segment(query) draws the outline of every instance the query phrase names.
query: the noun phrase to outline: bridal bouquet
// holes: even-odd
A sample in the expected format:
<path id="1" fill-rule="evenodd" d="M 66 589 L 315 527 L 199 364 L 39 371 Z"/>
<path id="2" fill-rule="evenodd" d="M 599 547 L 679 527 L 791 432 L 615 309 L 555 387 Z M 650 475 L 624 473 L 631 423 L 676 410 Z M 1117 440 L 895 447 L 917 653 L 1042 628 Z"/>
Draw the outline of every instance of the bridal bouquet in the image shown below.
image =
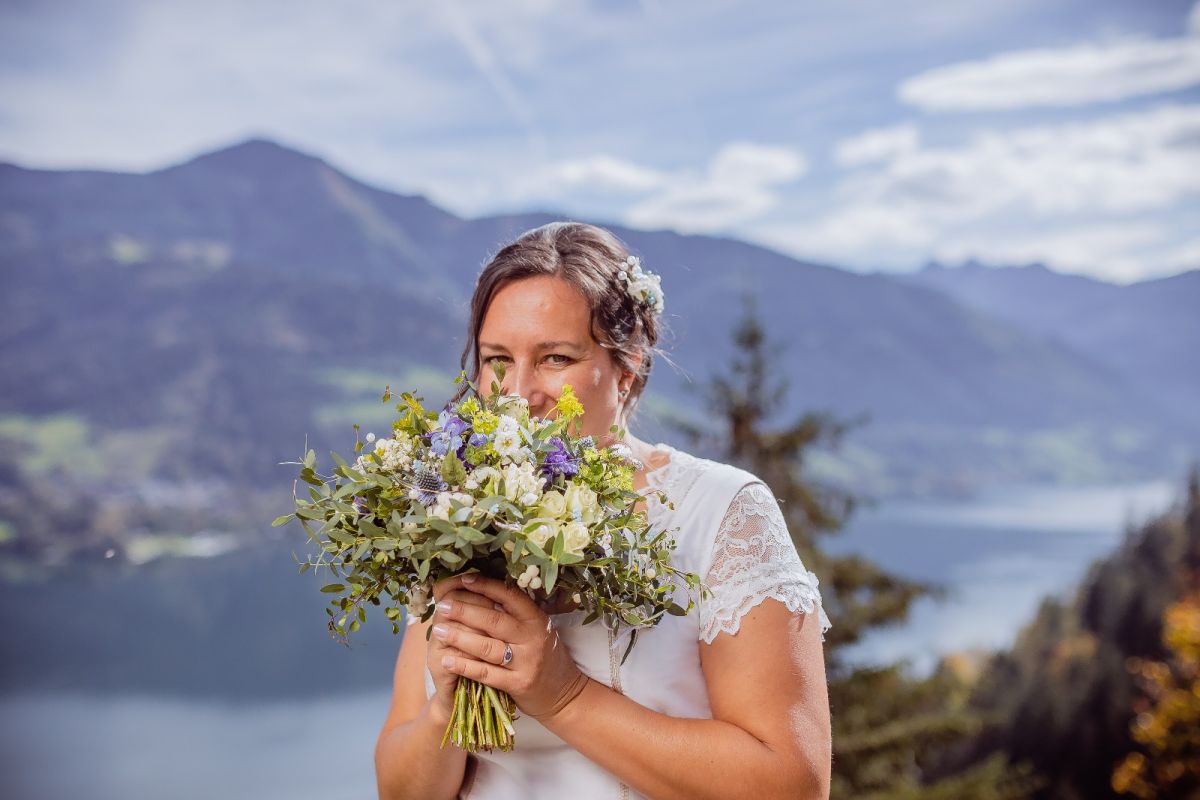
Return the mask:
<path id="1" fill-rule="evenodd" d="M 300 464 L 299 479 L 308 485 L 306 497 L 294 493 L 295 512 L 277 517 L 274 526 L 296 518 L 321 551 L 315 561 L 300 562 L 300 572 L 327 567 L 337 581 L 320 588 L 331 595 L 329 629 L 342 642 L 366 620 L 366 605 L 381 606 L 398 634 L 401 609 L 426 621 L 434 614 L 430 587 L 439 580 L 472 570 L 507 582 L 539 600 L 561 592 L 587 613 L 583 625 L 600 619 L 612 630 L 624 623 L 632 629 L 624 663 L 640 629 L 656 624 L 665 614 L 686 615 L 695 605 L 690 595 L 685 609 L 672 596 L 681 585 L 705 591 L 698 576 L 674 569 L 669 560 L 676 543 L 667 531 L 651 531 L 644 513 L 636 510 L 632 479 L 637 463 L 626 446 L 597 447 L 592 437 L 578 435 L 583 407 L 569 385 L 564 385 L 553 420 L 531 416 L 523 397 L 502 394 L 494 381 L 486 398 L 467 380 L 468 396 L 437 411 L 425 410 L 419 397 L 403 392 L 389 438 L 356 435 L 354 465 L 334 452 L 332 476 L 317 474 L 315 451 L 307 450 Z M 461 676 L 456 687 L 453 714 L 444 737 L 469 752 L 512 749 L 516 704 L 508 694 Z M 393 399 L 388 387 L 381 400 Z"/>

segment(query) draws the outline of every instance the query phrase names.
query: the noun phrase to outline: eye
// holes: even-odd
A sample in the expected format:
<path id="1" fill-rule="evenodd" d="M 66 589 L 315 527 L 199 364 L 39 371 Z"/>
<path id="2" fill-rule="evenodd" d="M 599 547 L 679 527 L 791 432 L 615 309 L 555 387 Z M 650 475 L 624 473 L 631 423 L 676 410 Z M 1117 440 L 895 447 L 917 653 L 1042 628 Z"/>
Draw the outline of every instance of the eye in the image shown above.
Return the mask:
<path id="1" fill-rule="evenodd" d="M 554 362 L 559 365 L 564 365 L 572 362 L 573 360 L 571 357 L 563 354 L 551 354 L 546 357 L 547 360 L 554 359 L 562 359 Z"/>
<path id="2" fill-rule="evenodd" d="M 499 355 L 493 355 L 485 358 L 485 362 L 490 365 L 495 362 L 499 361 L 501 362 L 509 360 L 507 356 Z"/>

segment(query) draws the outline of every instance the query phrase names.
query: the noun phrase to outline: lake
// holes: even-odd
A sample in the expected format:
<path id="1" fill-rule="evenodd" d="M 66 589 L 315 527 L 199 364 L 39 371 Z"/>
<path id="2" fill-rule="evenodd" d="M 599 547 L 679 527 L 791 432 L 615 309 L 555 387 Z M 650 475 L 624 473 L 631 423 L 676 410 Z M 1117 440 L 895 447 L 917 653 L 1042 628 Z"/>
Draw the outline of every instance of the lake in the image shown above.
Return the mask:
<path id="1" fill-rule="evenodd" d="M 299 700 L 219 702 L 136 693 L 103 695 L 65 692 L 8 696 L 0 701 L 0 738 L 7 796 L 51 800 L 86 797 L 92 800 L 163 797 L 183 800 L 220 798 L 327 800 L 376 797 L 372 750 L 389 702 L 387 675 L 380 675 L 377 690 Z M 919 673 L 930 669 L 939 653 L 976 646 L 1003 647 L 1032 615 L 1043 595 L 1071 590 L 1093 560 L 1111 551 L 1122 539 L 1125 524 L 1165 510 L 1180 489 L 1171 480 L 1067 490 L 1033 486 L 1001 488 L 964 502 L 896 502 L 858 510 L 846 531 L 826 538 L 822 545 L 832 552 L 862 552 L 902 575 L 945 582 L 953 594 L 944 602 L 919 600 L 907 624 L 875 633 L 847 654 L 857 664 L 905 657 Z"/>

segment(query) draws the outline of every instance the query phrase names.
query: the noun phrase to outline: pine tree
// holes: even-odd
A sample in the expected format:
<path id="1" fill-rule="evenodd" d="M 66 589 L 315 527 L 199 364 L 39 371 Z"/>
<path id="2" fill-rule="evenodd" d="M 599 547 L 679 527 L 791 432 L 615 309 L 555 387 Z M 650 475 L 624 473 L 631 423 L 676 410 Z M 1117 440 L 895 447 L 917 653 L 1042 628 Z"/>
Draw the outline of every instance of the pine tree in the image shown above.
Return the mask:
<path id="1" fill-rule="evenodd" d="M 824 412 L 808 412 L 793 421 L 774 425 L 785 405 L 788 384 L 773 365 L 781 363 L 782 347 L 769 347 L 752 299 L 747 296 L 744 312 L 733 333 L 735 353 L 729 373 L 712 377 L 707 387 L 708 408 L 719 426 L 677 423 L 695 447 L 749 470 L 765 481 L 778 499 L 796 548 L 806 566 L 818 575 L 823 603 L 833 623 L 825 642 L 833 727 L 833 798 L 904 798 L 912 800 L 1001 800 L 1025 797 L 1032 783 L 1025 768 L 1014 769 L 1001 755 L 928 786 L 923 780 L 941 748 L 976 732 L 983 722 L 967 707 L 967 686 L 953 669 L 941 668 L 927 679 L 912 679 L 901 664 L 867 667 L 845 664 L 840 652 L 874 628 L 903 621 L 917 597 L 945 595 L 944 587 L 897 576 L 862 555 L 828 555 L 819 547 L 818 538 L 840 531 L 862 499 L 846 491 L 816 483 L 805 474 L 805 460 L 810 450 L 823 444 L 836 448 L 847 432 L 869 420 L 869 416 L 843 422 Z"/>

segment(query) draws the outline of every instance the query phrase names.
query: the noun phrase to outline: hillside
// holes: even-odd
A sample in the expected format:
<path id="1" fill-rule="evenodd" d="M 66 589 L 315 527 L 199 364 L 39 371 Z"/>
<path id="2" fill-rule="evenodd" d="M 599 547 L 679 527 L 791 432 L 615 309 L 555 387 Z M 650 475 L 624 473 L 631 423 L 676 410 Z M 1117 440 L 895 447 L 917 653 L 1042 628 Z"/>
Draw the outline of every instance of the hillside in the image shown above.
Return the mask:
<path id="1" fill-rule="evenodd" d="M 389 192 L 348 176 L 320 158 L 253 138 L 161 170 L 139 174 L 36 170 L 0 163 L 0 275 L 5 289 L 0 324 L 0 367 L 6 378 L 0 405 L 0 542 L 7 553 L 51 560 L 126 551 L 131 533 L 189 535 L 209 529 L 251 538 L 286 503 L 291 470 L 277 463 L 299 456 L 306 440 L 320 452 L 347 449 L 351 421 L 383 425 L 388 411 L 376 401 L 384 383 L 445 397 L 457 366 L 469 292 L 480 266 L 506 239 L 555 217 L 551 214 L 461 219 L 416 196 Z M 666 359 L 659 358 L 636 429 L 649 438 L 668 438 L 674 415 L 695 416 L 702 405 L 694 389 L 726 356 L 725 343 L 743 291 L 757 295 L 765 328 L 778 346 L 778 369 L 792 381 L 792 410 L 818 409 L 867 420 L 844 449 L 814 465 L 824 476 L 874 495 L 961 493 L 993 481 L 1126 479 L 1171 470 L 1197 450 L 1198 436 L 1167 410 L 1153 386 L 1144 388 L 1108 364 L 1058 340 L 960 303 L 941 290 L 800 261 L 733 239 L 611 227 L 662 276 L 668 293 Z"/>

